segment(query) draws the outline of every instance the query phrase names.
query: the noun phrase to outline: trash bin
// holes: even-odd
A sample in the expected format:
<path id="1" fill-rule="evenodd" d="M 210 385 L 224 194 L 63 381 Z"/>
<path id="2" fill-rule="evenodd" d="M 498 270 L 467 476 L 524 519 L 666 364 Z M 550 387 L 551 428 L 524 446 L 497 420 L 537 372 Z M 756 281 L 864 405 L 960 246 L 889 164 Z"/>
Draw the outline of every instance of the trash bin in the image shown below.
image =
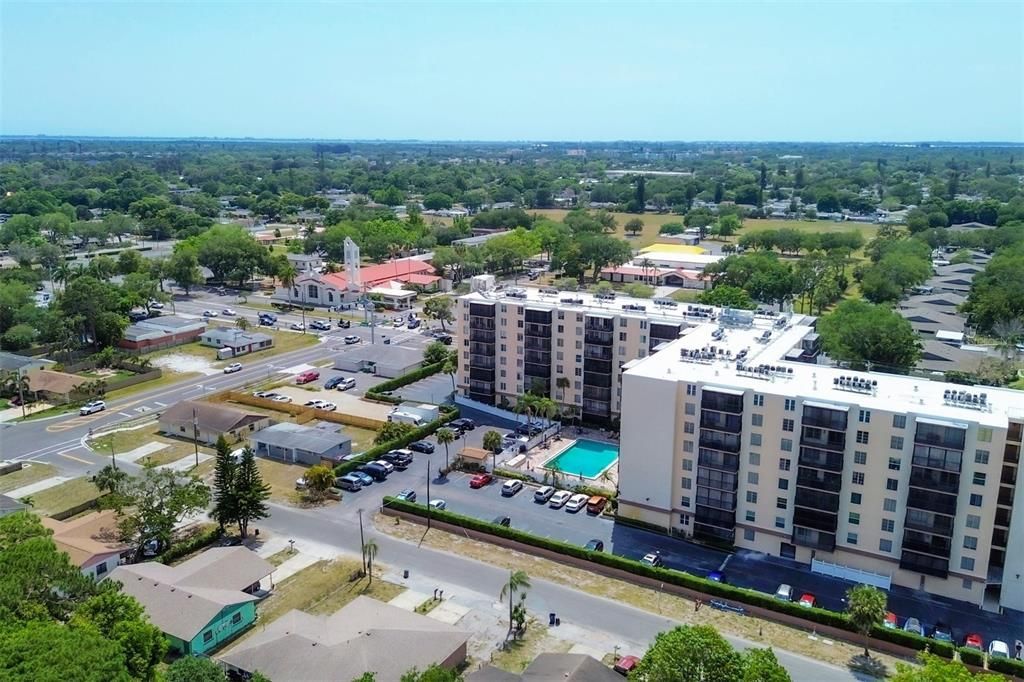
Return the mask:
<path id="1" fill-rule="evenodd" d="M 553 613 L 549 613 L 549 626 L 554 626 L 555 624 L 556 618 L 556 614 L 552 612 Z"/>
<path id="2" fill-rule="evenodd" d="M 560 618 L 556 617 L 555 620 L 555 624 L 556 626 L 560 626 Z"/>
<path id="3" fill-rule="evenodd" d="M 405 569 L 403 572 L 403 577 L 404 579 L 408 579 L 409 575 L 409 573 L 408 569 Z"/>

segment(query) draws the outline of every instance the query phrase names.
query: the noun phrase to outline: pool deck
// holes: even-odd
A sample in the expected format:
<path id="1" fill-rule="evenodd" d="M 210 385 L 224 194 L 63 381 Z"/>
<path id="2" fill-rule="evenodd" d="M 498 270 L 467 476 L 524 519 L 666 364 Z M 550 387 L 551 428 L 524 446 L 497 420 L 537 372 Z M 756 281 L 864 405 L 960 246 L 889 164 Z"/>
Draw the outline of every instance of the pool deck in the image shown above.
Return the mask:
<path id="1" fill-rule="evenodd" d="M 511 457 L 499 463 L 499 467 L 529 475 L 540 482 L 550 470 L 544 465 L 570 448 L 580 439 L 612 444 L 618 447 L 618 440 L 609 436 L 608 432 L 601 430 L 568 428 L 563 430 L 563 435 L 548 439 L 547 443 L 535 446 L 522 455 Z M 560 474 L 567 482 L 578 481 L 592 486 L 605 488 L 612 492 L 618 485 L 617 459 L 595 478 L 584 477 L 564 471 Z M 607 471 L 607 480 L 602 479 L 603 473 Z M 566 437 L 571 433 L 573 437 Z"/>

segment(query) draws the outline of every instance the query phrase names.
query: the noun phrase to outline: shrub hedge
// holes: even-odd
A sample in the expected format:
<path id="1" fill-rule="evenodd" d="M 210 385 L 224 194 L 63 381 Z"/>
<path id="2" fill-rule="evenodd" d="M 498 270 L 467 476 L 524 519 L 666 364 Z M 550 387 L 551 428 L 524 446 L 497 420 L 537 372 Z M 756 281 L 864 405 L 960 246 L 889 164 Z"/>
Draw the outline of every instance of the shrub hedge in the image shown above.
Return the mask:
<path id="1" fill-rule="evenodd" d="M 635 560 L 608 553 L 588 551 L 583 547 L 552 539 L 536 536 L 514 528 L 500 526 L 478 519 L 446 511 L 430 510 L 431 518 L 457 526 L 479 531 L 599 564 L 736 602 L 787 614 L 809 621 L 842 629 L 854 633 L 858 632 L 845 614 L 818 608 L 806 608 L 797 603 L 779 601 L 769 594 L 708 580 L 694 575 L 665 568 L 652 567 Z M 871 632 L 872 637 L 917 650 L 923 650 L 927 645 L 933 653 L 946 658 L 952 658 L 953 648 L 950 644 L 929 639 L 899 630 L 877 627 Z M 385 496 L 384 506 L 420 516 L 426 516 L 426 506 Z"/>
<path id="2" fill-rule="evenodd" d="M 1011 659 L 995 658 L 989 660 L 988 664 L 989 670 L 1007 674 L 1019 678 L 1024 678 L 1024 662 Z M 1013 645 L 1011 643 L 1011 653 Z"/>
<path id="3" fill-rule="evenodd" d="M 405 436 L 372 447 L 354 459 L 348 460 L 336 466 L 334 470 L 336 476 L 342 476 L 353 471 L 364 464 L 377 459 L 382 455 L 393 449 L 402 448 L 414 441 L 422 439 L 430 435 L 435 431 L 457 417 L 459 413 L 458 408 L 451 407 L 442 409 L 439 419 L 412 430 Z"/>
<path id="4" fill-rule="evenodd" d="M 184 542 L 173 544 L 164 552 L 153 560 L 157 562 L 167 564 L 196 551 L 212 544 L 222 537 L 222 530 L 217 526 L 207 530 L 196 534 Z"/>
<path id="5" fill-rule="evenodd" d="M 440 362 L 424 366 L 411 372 L 405 374 L 383 382 L 371 388 L 366 392 L 366 396 L 373 399 L 389 402 L 395 401 L 400 402 L 401 399 L 391 396 L 384 396 L 380 394 L 392 391 L 415 382 L 439 372 L 443 369 L 444 363 Z"/>
<path id="6" fill-rule="evenodd" d="M 536 482 L 534 478 L 526 474 L 519 472 L 500 468 L 496 468 L 493 473 L 496 476 L 509 479 L 514 479 L 526 482 Z"/>
<path id="7" fill-rule="evenodd" d="M 979 667 L 983 665 L 984 657 L 983 653 L 974 649 L 968 648 L 960 648 L 959 651 L 961 661 L 968 665 L 979 666 Z"/>

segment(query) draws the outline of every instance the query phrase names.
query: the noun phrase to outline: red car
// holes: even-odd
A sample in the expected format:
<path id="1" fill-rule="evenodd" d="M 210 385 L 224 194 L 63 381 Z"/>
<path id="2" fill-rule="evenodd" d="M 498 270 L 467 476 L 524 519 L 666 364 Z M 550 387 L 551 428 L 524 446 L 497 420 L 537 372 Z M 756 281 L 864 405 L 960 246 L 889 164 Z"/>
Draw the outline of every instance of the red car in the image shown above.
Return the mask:
<path id="1" fill-rule="evenodd" d="M 613 667 L 613 670 L 626 677 L 638 664 L 640 660 L 638 657 L 630 655 L 620 657 Z"/>
<path id="2" fill-rule="evenodd" d="M 984 651 L 984 645 L 982 637 L 976 633 L 970 633 L 965 638 L 964 643 L 964 647 L 974 649 L 978 651 Z"/>
<path id="3" fill-rule="evenodd" d="M 799 604 L 804 607 L 810 608 L 815 607 L 816 603 L 816 599 L 814 595 L 810 593 L 804 593 L 799 600 Z"/>
<path id="4" fill-rule="evenodd" d="M 296 384 L 305 384 L 314 381 L 318 380 L 320 375 L 318 371 L 310 370 L 297 375 L 296 380 Z"/>
<path id="5" fill-rule="evenodd" d="M 493 475 L 486 473 L 482 473 L 474 476 L 470 481 L 470 487 L 474 489 L 482 488 L 482 487 L 491 483 L 494 479 Z"/>
<path id="6" fill-rule="evenodd" d="M 883 623 L 883 626 L 890 629 L 898 629 L 897 621 L 897 617 L 895 613 L 890 611 L 886 613 Z"/>

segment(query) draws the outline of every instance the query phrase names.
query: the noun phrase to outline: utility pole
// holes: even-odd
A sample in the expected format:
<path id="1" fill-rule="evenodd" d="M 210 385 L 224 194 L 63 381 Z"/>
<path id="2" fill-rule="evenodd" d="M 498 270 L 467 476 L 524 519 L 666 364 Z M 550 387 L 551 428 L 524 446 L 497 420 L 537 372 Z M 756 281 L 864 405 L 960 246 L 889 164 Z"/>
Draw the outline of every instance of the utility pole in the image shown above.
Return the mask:
<path id="1" fill-rule="evenodd" d="M 193 422 L 193 438 L 195 454 L 195 466 L 198 467 L 199 463 L 198 438 L 198 424 L 196 410 L 194 406 L 192 410 Z"/>
<path id="2" fill-rule="evenodd" d="M 365 540 L 364 542 L 363 524 L 362 519 L 363 509 L 359 507 L 358 511 L 360 538 L 362 562 L 362 570 L 365 575 L 367 568 L 366 563 Z"/>
<path id="3" fill-rule="evenodd" d="M 26 416 L 26 409 L 24 395 L 24 377 L 21 375 L 19 370 L 15 370 L 16 374 L 16 379 L 18 390 L 19 400 L 22 411 L 23 420 Z"/>
<path id="4" fill-rule="evenodd" d="M 431 512 L 432 508 L 430 504 L 431 501 L 430 496 L 430 478 L 432 469 L 431 468 L 431 459 L 428 457 L 426 488 L 427 492 L 427 529 L 431 529 Z"/>
<path id="5" fill-rule="evenodd" d="M 112 463 L 112 468 L 116 470 L 117 468 L 115 454 L 114 443 L 115 433 L 111 433 L 111 439 L 110 444 Z"/>

